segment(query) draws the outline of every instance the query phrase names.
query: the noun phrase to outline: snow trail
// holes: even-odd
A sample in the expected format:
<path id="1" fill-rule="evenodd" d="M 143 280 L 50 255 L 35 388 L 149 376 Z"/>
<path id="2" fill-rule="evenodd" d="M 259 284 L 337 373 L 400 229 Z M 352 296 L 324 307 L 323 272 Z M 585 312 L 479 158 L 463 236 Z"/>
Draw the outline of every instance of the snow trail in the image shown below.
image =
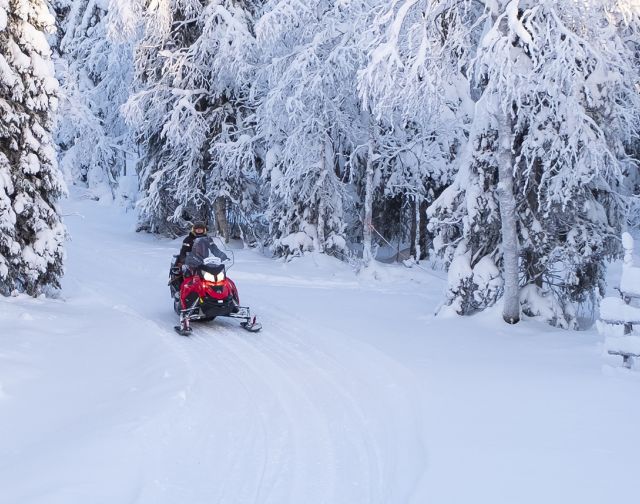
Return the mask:
<path id="1" fill-rule="evenodd" d="M 217 320 L 211 323 L 195 323 L 193 337 L 181 338 L 171 330 L 176 322 L 166 284 L 168 265 L 178 245 L 144 235 L 131 235 L 131 228 L 122 227 L 122 220 L 101 217 L 101 213 L 118 214 L 91 202 L 73 199 L 67 203 L 69 213 L 83 216 L 68 219 L 73 239 L 69 246 L 69 265 L 64 287 L 65 305 L 80 311 L 96 325 L 91 330 L 97 356 L 109 349 L 114 352 L 112 336 L 116 331 L 123 355 L 154 345 L 154 355 L 140 371 L 141 385 L 131 387 L 138 394 L 159 377 L 172 383 L 158 405 L 144 399 L 139 418 L 123 420 L 113 428 L 125 430 L 134 449 L 119 448 L 138 479 L 131 477 L 127 500 L 143 503 L 181 502 L 278 503 L 287 502 L 382 503 L 408 492 L 394 478 L 398 463 L 420 443 L 420 432 L 412 426 L 418 410 L 410 401 L 394 397 L 402 379 L 391 370 L 403 367 L 375 349 L 336 331 L 337 324 L 306 325 L 303 317 L 287 310 L 289 296 L 312 299 L 315 289 L 358 289 L 357 282 L 331 279 L 321 282 L 293 276 L 243 271 L 245 255 L 251 266 L 252 256 L 236 250 L 236 264 L 230 275 L 237 279 L 243 303 L 257 309 L 266 328 L 254 335 L 243 331 L 235 320 Z M 287 291 L 278 301 L 257 295 L 255 285 Z M 389 442 L 387 432 L 394 432 L 408 428 L 413 442 Z M 267 259 L 252 259 L 258 270 L 271 262 Z M 69 491 L 59 490 L 61 500 L 69 499 Z M 94 476 L 85 466 L 83 473 Z M 84 493 L 79 485 L 74 491 Z M 393 385 L 392 393 L 384 390 Z"/>
<path id="2" fill-rule="evenodd" d="M 210 323 L 195 323 L 192 337 L 180 337 L 172 330 L 176 320 L 166 283 L 169 263 L 180 243 L 133 232 L 133 217 L 77 196 L 65 203 L 72 235 L 62 300 L 0 297 L 0 504 L 95 504 L 325 503 L 334 504 L 477 503 L 601 502 L 624 496 L 624 484 L 638 472 L 636 431 L 640 410 L 636 402 L 638 379 L 602 373 L 601 343 L 594 331 L 573 334 L 526 321 L 508 330 L 499 320 L 499 311 L 472 318 L 436 319 L 431 316 L 442 295 L 443 284 L 418 271 L 384 267 L 385 281 L 357 279 L 347 265 L 326 257 L 310 256 L 288 264 L 266 259 L 254 251 L 238 250 L 230 275 L 238 284 L 241 301 L 258 314 L 264 329 L 255 334 L 243 331 L 236 320 L 218 319 Z"/>

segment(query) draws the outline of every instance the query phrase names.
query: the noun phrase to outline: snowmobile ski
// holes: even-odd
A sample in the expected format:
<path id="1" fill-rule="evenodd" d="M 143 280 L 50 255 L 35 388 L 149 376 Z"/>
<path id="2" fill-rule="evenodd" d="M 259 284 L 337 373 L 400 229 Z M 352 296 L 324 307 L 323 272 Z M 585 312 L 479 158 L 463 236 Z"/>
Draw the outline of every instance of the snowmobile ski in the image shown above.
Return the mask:
<path id="1" fill-rule="evenodd" d="M 246 321 L 241 322 L 240 325 L 246 330 L 250 332 L 257 332 L 261 330 L 262 329 L 262 325 L 258 322 L 257 323 L 256 318 L 254 315 L 253 317 Z"/>
<path id="2" fill-rule="evenodd" d="M 183 328 L 180 326 L 174 326 L 175 331 L 179 334 L 183 336 L 188 336 L 192 333 L 192 329 L 191 327 Z"/>

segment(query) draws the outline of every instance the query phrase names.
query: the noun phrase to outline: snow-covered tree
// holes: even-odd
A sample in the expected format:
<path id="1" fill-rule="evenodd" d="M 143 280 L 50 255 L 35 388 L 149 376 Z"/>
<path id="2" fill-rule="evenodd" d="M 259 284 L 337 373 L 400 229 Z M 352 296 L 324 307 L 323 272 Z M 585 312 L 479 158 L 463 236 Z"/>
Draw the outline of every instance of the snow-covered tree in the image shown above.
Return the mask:
<path id="1" fill-rule="evenodd" d="M 169 0 L 148 3 L 144 12 L 144 34 L 136 49 L 136 85 L 138 90 L 125 105 L 127 121 L 133 127 L 144 152 L 140 165 L 140 178 L 143 191 L 139 227 L 149 231 L 176 234 L 184 230 L 186 222 L 198 218 L 210 219 L 214 214 L 220 231 L 228 238 L 227 215 L 229 204 L 245 205 L 250 200 L 253 174 L 234 165 L 222 165 L 217 145 L 237 140 L 239 124 L 246 113 L 243 108 L 244 95 L 251 72 L 250 63 L 254 46 L 252 28 L 255 3 L 230 0 Z"/>
<path id="2" fill-rule="evenodd" d="M 60 39 L 56 47 L 59 52 L 57 72 L 61 82 L 61 98 L 56 139 L 61 151 L 61 167 L 69 180 L 85 184 L 100 196 L 106 193 L 112 196 L 120 176 L 126 173 L 127 158 L 131 156 L 131 139 L 119 109 L 129 97 L 133 75 L 132 42 L 123 37 L 119 25 L 118 2 L 114 0 L 99 1 L 95 0 L 58 0 L 55 4 L 58 14 L 60 29 Z"/>
<path id="3" fill-rule="evenodd" d="M 619 12 L 618 16 L 622 18 L 618 23 L 618 28 L 625 43 L 634 57 L 634 63 L 637 69 L 640 67 L 640 37 L 638 37 L 638 26 L 640 26 L 640 2 L 637 0 L 630 0 L 618 3 Z M 630 226 L 640 230 L 640 165 L 637 163 L 630 163 L 626 174 L 625 186 L 626 192 L 631 194 L 629 209 L 629 216 L 628 221 Z M 629 156 L 635 160 L 640 160 L 640 135 L 628 147 Z"/>
<path id="4" fill-rule="evenodd" d="M 63 243 L 66 235 L 56 207 L 56 201 L 64 192 L 64 185 L 56 163 L 56 155 L 52 140 L 53 115 L 56 109 L 58 84 L 55 78 L 49 44 L 46 37 L 54 28 L 54 19 L 43 0 L 0 0 L 0 293 L 6 295 L 15 290 L 37 295 L 47 286 L 58 286 L 63 267 Z"/>
<path id="5" fill-rule="evenodd" d="M 466 150 L 456 161 L 458 172 L 454 182 L 429 210 L 439 247 L 451 262 L 448 302 L 458 313 L 468 313 L 493 303 L 504 292 L 506 321 L 518 321 L 521 296 L 526 313 L 540 313 L 536 300 L 546 299 L 554 307 L 552 321 L 564 326 L 573 324 L 570 301 L 580 301 L 600 286 L 604 260 L 618 252 L 616 237 L 624 220 L 624 202 L 620 195 L 621 177 L 629 161 L 624 149 L 638 132 L 638 76 L 632 53 L 619 28 L 624 19 L 619 2 L 532 1 L 520 0 L 481 2 L 397 0 L 379 21 L 386 30 L 365 77 L 372 88 L 382 87 L 383 104 L 389 100 L 384 90 L 400 85 L 409 106 L 437 112 L 443 103 L 451 103 L 449 89 L 467 88 L 466 94 L 475 100 Z M 523 285 L 533 285 L 537 290 L 523 289 Z"/>
<path id="6" fill-rule="evenodd" d="M 212 2 L 203 13 L 205 19 L 202 35 L 190 50 L 195 66 L 208 69 L 203 86 L 209 91 L 209 99 L 215 108 L 212 134 L 208 154 L 211 160 L 207 198 L 214 203 L 215 218 L 220 234 L 228 240 L 233 224 L 244 238 L 245 232 L 253 232 L 253 220 L 259 198 L 260 186 L 258 178 L 257 154 L 248 144 L 249 132 L 253 130 L 252 120 L 253 110 L 249 103 L 250 87 L 254 81 L 256 49 L 253 27 L 261 8 L 262 0 L 243 0 L 224 2 Z"/>
<path id="7" fill-rule="evenodd" d="M 339 8 L 349 9 L 350 3 L 328 0 L 307 4 L 290 0 L 273 0 L 266 3 L 265 12 L 256 26 L 258 44 L 261 49 L 261 61 L 254 96 L 258 102 L 256 114 L 257 131 L 267 151 L 264 175 L 269 182 L 268 218 L 270 225 L 270 242 L 273 250 L 282 255 L 296 254 L 308 250 L 344 252 L 345 248 L 345 191 L 346 165 L 349 155 L 357 146 L 366 144 L 368 122 L 360 112 L 355 87 L 355 74 L 363 54 L 355 45 L 354 24 L 347 24 Z"/>
<path id="8" fill-rule="evenodd" d="M 258 132 L 267 152 L 264 174 L 270 185 L 268 208 L 271 246 L 277 253 L 286 255 L 308 250 L 335 253 L 342 258 L 348 241 L 364 241 L 364 263 L 371 261 L 375 210 L 378 201 L 396 196 L 381 189 L 391 166 L 409 160 L 403 154 L 419 152 L 419 141 L 412 138 L 409 146 L 399 146 L 391 138 L 410 137 L 408 128 L 372 116 L 367 108 L 363 108 L 358 92 L 358 72 L 366 64 L 371 38 L 368 28 L 383 3 L 378 0 L 324 1 L 308 5 L 289 0 L 274 0 L 267 3 L 264 14 L 257 25 L 257 36 L 262 55 L 255 92 L 258 103 L 256 117 Z"/>
<path id="9" fill-rule="evenodd" d="M 398 202 L 407 206 L 411 224 L 411 251 L 418 259 L 426 253 L 426 205 L 433 202 L 451 180 L 455 171 L 453 161 L 466 141 L 465 129 L 473 110 L 468 81 L 460 62 L 467 45 L 471 44 L 465 9 L 447 12 L 440 9 L 440 2 L 424 3 L 433 25 L 433 31 L 424 30 L 423 10 L 418 2 L 379 2 L 378 15 L 364 35 L 369 47 L 369 64 L 359 72 L 360 92 L 366 107 L 371 109 L 379 122 L 386 125 L 378 147 L 381 175 L 382 199 L 379 204 L 386 210 L 381 215 L 386 215 Z M 393 234 L 388 222 L 385 234 Z M 382 217 L 379 227 L 384 228 L 386 223 Z"/>

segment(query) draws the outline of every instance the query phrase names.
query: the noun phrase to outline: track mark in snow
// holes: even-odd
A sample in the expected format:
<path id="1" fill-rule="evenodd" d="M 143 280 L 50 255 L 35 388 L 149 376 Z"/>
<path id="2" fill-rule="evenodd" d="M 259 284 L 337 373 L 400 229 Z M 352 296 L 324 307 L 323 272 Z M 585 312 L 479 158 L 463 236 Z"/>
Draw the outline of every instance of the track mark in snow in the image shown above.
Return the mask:
<path id="1" fill-rule="evenodd" d="M 206 347 L 219 354 L 229 363 L 228 370 L 242 385 L 246 395 L 250 418 L 259 419 L 263 440 L 263 451 L 261 468 L 254 471 L 260 474 L 254 485 L 255 502 L 298 502 L 307 499 L 309 495 L 317 495 L 320 502 L 328 500 L 322 497 L 333 488 L 335 480 L 332 447 L 327 426 L 323 419 L 323 413 L 300 385 L 268 356 L 246 344 L 236 331 L 222 326 L 208 331 L 202 341 Z M 245 472 L 253 474 L 249 455 L 257 450 L 250 443 L 228 481 L 232 482 L 246 478 Z"/>
<path id="2" fill-rule="evenodd" d="M 210 325 L 194 325 L 194 335 L 184 344 L 202 366 L 199 370 L 202 379 L 218 379 L 235 392 L 232 407 L 234 411 L 220 427 L 237 441 L 222 473 L 215 478 L 224 485 L 217 496 L 227 502 L 309 502 L 309 495 L 315 496 L 313 502 L 381 502 L 393 497 L 397 462 L 405 445 L 394 443 L 386 431 L 408 427 L 396 421 L 399 416 L 415 414 L 410 405 L 400 400 L 384 404 L 395 378 L 386 371 L 390 359 L 360 342 L 337 343 L 345 337 L 322 327 L 322 332 L 332 337 L 320 338 L 314 334 L 306 334 L 295 317 L 270 317 L 267 328 L 256 335 L 244 334 L 241 329 L 217 321 Z M 352 368 L 353 356 L 357 352 L 370 361 L 366 367 Z M 235 495 L 241 481 L 242 500 Z M 194 415 L 207 413 L 195 406 Z M 387 411 L 387 407 L 403 409 L 399 412 Z M 332 351 L 319 347 L 318 342 Z"/>

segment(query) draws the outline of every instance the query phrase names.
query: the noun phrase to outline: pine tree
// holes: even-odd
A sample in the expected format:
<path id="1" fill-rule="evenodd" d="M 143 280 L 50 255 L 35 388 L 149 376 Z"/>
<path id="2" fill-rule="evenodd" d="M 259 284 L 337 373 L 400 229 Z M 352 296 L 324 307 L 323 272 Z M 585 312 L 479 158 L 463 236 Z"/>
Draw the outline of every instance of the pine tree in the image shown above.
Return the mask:
<path id="1" fill-rule="evenodd" d="M 54 76 L 50 48 L 45 33 L 53 31 L 54 19 L 43 0 L 0 0 L 0 293 L 6 295 L 15 290 L 37 296 L 47 286 L 58 287 L 63 268 L 63 245 L 65 233 L 55 202 L 64 194 L 64 185 L 56 163 L 56 155 L 52 140 L 53 115 L 56 109 L 58 84 Z"/>

